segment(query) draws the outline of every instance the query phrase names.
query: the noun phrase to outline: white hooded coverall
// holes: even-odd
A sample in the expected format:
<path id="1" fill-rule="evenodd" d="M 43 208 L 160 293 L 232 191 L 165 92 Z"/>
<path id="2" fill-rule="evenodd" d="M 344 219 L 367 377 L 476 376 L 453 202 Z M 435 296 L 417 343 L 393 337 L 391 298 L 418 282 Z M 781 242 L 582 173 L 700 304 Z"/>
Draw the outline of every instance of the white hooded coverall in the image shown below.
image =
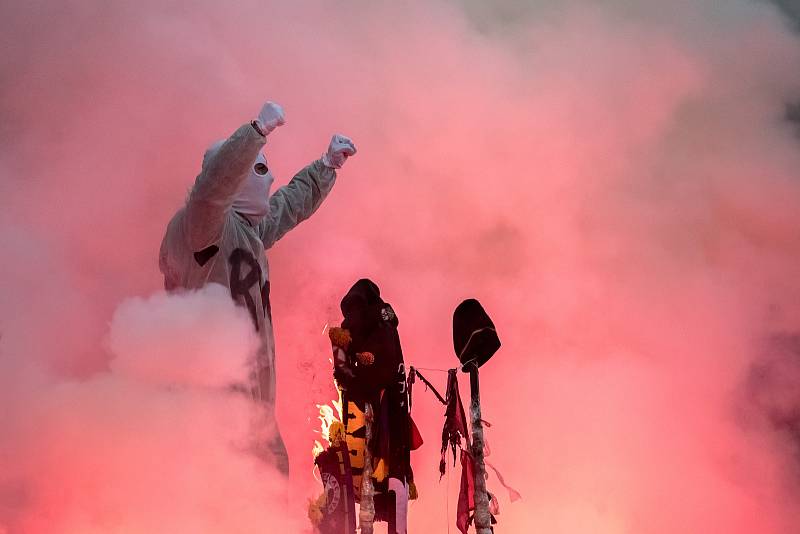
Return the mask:
<path id="1" fill-rule="evenodd" d="M 258 223 L 234 211 L 231 206 L 265 143 L 265 138 L 250 124 L 244 124 L 216 150 L 207 154 L 201 171 L 183 207 L 171 219 L 161 245 L 159 263 L 167 291 L 200 288 L 209 283 L 219 283 L 229 288 L 233 299 L 249 311 L 262 342 L 255 364 L 252 388 L 256 399 L 264 403 L 268 419 L 273 423 L 276 396 L 275 347 L 269 297 L 270 290 L 269 271 L 265 251 L 293 228 L 315 212 L 332 188 L 336 177 L 335 170 L 316 160 L 297 173 L 287 185 L 280 188 L 269 197 L 269 211 Z M 279 470 L 288 475 L 288 456 L 276 423 L 273 443 L 266 444 Z"/>

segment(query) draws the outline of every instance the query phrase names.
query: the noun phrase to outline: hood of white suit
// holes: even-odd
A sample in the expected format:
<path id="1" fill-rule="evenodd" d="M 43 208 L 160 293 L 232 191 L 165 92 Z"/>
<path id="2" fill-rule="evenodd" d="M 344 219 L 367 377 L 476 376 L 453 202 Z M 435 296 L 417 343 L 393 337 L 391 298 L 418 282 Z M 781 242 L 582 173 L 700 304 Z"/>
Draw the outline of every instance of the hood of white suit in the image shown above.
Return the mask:
<path id="1" fill-rule="evenodd" d="M 257 225 L 269 212 L 269 195 L 274 178 L 269 170 L 267 161 L 263 153 L 259 152 L 256 158 L 251 165 L 246 178 L 233 202 L 232 209 L 247 218 L 253 225 Z M 221 140 L 211 145 L 206 152 L 204 159 L 204 166 L 225 142 Z"/>

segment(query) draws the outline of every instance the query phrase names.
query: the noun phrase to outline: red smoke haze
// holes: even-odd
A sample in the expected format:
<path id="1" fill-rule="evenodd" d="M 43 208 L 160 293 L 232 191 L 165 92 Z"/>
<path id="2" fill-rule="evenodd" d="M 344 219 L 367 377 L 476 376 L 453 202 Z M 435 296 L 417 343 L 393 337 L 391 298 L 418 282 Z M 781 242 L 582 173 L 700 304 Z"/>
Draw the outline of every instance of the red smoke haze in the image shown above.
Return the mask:
<path id="1" fill-rule="evenodd" d="M 481 374 L 492 461 L 524 498 L 512 505 L 493 477 L 488 481 L 501 503 L 498 532 L 783 534 L 797 532 L 795 444 L 767 421 L 765 409 L 791 410 L 800 374 L 795 363 L 777 361 L 783 379 L 752 397 L 753 368 L 766 359 L 765 339 L 773 333 L 800 331 L 800 182 L 800 151 L 784 106 L 800 95 L 800 42 L 770 3 L 673 2 L 642 1 L 498 3 L 497 11 L 471 2 L 341 3 L 200 2 L 190 8 L 175 2 L 102 3 L 87 0 L 64 3 L 37 1 L 0 6 L 0 199 L 0 404 L 0 533 L 305 531 L 304 501 L 321 490 L 310 472 L 317 404 L 334 398 L 323 325 L 340 321 L 337 302 L 355 279 L 370 276 L 397 311 L 407 364 L 442 369 L 452 366 L 451 312 L 462 298 L 478 297 L 492 316 L 505 345 Z M 278 414 L 292 462 L 289 511 L 275 495 L 276 478 L 242 451 L 249 408 L 219 387 L 237 375 L 252 346 L 240 314 L 215 290 L 176 299 L 161 295 L 156 253 L 165 225 L 197 175 L 205 147 L 253 116 L 266 98 L 283 104 L 288 122 L 270 137 L 266 152 L 279 185 L 324 150 L 334 131 L 351 136 L 359 146 L 322 209 L 270 251 L 278 366 Z M 419 386 L 412 409 L 427 443 L 412 459 L 421 496 L 410 508 L 411 533 L 454 532 L 455 479 L 438 482 L 436 468 L 443 409 Z M 431 370 L 426 375 L 443 387 L 446 375 Z"/>

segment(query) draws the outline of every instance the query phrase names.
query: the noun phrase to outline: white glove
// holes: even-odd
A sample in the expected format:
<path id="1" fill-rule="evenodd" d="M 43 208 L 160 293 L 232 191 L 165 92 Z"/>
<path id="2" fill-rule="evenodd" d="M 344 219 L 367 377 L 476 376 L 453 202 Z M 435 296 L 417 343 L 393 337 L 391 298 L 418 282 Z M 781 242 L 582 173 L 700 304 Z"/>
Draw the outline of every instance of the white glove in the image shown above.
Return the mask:
<path id="1" fill-rule="evenodd" d="M 279 126 L 285 124 L 285 115 L 281 106 L 275 103 L 268 101 L 263 106 L 256 120 L 264 135 L 266 135 Z"/>
<path id="2" fill-rule="evenodd" d="M 352 140 L 343 135 L 335 134 L 332 138 L 327 151 L 322 157 L 323 164 L 328 167 L 338 169 L 342 166 L 348 157 L 356 154 L 356 148 Z"/>

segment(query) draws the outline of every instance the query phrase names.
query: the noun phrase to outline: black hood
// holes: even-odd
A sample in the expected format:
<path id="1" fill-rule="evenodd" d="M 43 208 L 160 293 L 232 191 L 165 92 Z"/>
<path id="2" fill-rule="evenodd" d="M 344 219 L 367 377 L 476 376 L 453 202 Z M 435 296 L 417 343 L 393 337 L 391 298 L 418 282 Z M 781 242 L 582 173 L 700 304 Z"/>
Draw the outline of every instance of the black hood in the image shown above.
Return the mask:
<path id="1" fill-rule="evenodd" d="M 474 361 L 479 367 L 489 360 L 501 345 L 494 324 L 480 303 L 474 299 L 466 299 L 456 308 L 453 318 L 453 332 L 454 350 L 462 365 Z M 465 373 L 469 369 L 464 368 Z"/>
<path id="2" fill-rule="evenodd" d="M 342 328 L 350 330 L 353 335 L 364 335 L 369 333 L 382 322 L 386 322 L 395 328 L 400 324 L 392 308 L 380 296 L 380 290 L 374 282 L 368 279 L 359 279 L 350 289 L 342 300 L 340 305 L 343 316 Z"/>

